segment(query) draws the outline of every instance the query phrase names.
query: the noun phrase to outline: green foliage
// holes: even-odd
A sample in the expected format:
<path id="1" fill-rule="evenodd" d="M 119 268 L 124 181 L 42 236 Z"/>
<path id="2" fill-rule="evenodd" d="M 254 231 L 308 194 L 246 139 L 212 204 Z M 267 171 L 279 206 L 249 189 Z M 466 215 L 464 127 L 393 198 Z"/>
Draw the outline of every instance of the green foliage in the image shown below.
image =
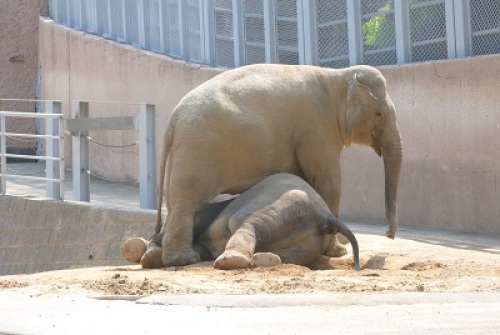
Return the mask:
<path id="1" fill-rule="evenodd" d="M 378 48 L 392 46 L 395 44 L 395 34 L 394 15 L 388 15 L 393 8 L 393 1 L 387 0 L 386 3 L 377 10 L 378 15 L 373 16 L 362 25 L 362 29 L 364 38 L 364 45 Z M 410 22 L 412 40 L 423 40 L 432 39 L 445 36 L 446 32 L 442 23 L 445 19 L 445 10 L 444 6 L 431 6 L 419 7 L 411 13 Z M 420 2 L 420 0 L 410 0 L 410 5 Z"/>
<path id="2" fill-rule="evenodd" d="M 392 1 L 388 0 L 386 4 L 377 10 L 380 14 L 372 17 L 367 21 L 363 24 L 362 28 L 364 39 L 364 44 L 371 46 L 384 46 L 383 40 L 390 41 L 394 39 L 394 30 L 391 26 L 393 27 L 387 18 L 386 13 L 391 10 L 391 2 Z M 389 34 L 388 36 L 385 34 Z"/>

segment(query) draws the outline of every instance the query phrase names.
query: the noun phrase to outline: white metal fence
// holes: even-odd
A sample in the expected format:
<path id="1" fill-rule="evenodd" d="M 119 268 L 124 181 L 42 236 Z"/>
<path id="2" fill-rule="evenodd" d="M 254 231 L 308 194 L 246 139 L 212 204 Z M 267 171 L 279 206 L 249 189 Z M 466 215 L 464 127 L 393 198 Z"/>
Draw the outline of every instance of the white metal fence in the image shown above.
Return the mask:
<path id="1" fill-rule="evenodd" d="M 90 175 L 95 174 L 90 167 L 90 142 L 106 147 L 120 148 L 134 146 L 138 147 L 139 155 L 139 176 L 140 208 L 147 209 L 153 209 L 157 208 L 156 169 L 155 106 L 150 104 L 101 101 L 72 101 L 72 117 L 64 120 L 61 101 L 47 100 L 11 99 L 0 98 L 0 195 L 7 195 L 7 181 L 18 179 L 38 180 L 46 182 L 46 194 L 48 198 L 64 200 L 65 180 L 64 134 L 69 133 L 72 137 L 73 198 L 78 201 L 90 202 Z M 139 131 L 139 140 L 135 143 L 124 145 L 109 145 L 97 142 L 89 136 L 89 131 L 101 131 L 128 130 Z M 98 118 L 89 118 L 90 104 L 101 104 L 121 106 L 127 105 L 137 107 L 139 115 L 133 116 Z M 37 141 L 44 141 L 45 154 L 27 154 L 9 153 L 7 147 L 7 139 L 12 140 L 30 139 Z M 42 135 L 23 132 L 9 132 L 7 126 L 7 119 L 28 118 L 43 120 L 45 124 L 40 128 L 45 130 Z M 42 160 L 46 162 L 45 166 L 44 177 L 28 174 L 8 168 L 7 163 L 8 158 L 23 160 Z M 5 102 L 23 102 L 44 103 L 45 113 L 5 110 Z"/>
<path id="2" fill-rule="evenodd" d="M 46 193 L 47 197 L 58 199 L 64 199 L 64 172 L 65 168 L 64 155 L 64 123 L 62 118 L 61 101 L 47 100 L 5 99 L 0 100 L 0 194 L 6 194 L 7 190 L 7 180 L 12 179 L 25 179 L 46 181 Z M 7 138 L 23 138 L 41 140 L 45 140 L 45 155 L 8 154 L 6 146 Z M 13 158 L 25 160 L 45 160 L 46 164 L 45 177 L 39 177 L 31 175 L 25 175 L 17 173 L 8 173 L 7 162 L 7 158 Z M 7 131 L 6 123 L 8 118 L 28 118 L 41 119 L 45 120 L 45 134 L 13 133 Z M 35 113 L 15 111 L 5 111 L 3 107 L 5 101 L 15 101 L 45 103 L 45 113 Z"/>
<path id="3" fill-rule="evenodd" d="M 494 0 L 49 0 L 50 15 L 56 22 L 125 43 L 182 59 L 214 66 L 233 67 L 259 62 L 300 64 L 316 64 L 333 67 L 340 67 L 357 64 L 384 65 L 500 53 L 500 1 Z"/>

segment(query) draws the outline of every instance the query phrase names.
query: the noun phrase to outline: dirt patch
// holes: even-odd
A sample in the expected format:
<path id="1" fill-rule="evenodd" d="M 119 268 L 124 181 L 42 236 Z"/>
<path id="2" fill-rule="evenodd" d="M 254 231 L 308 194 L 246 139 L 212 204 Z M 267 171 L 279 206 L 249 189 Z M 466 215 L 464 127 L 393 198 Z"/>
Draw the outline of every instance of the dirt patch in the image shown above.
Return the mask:
<path id="1" fill-rule="evenodd" d="M 402 267 L 401 270 L 418 271 L 426 271 L 444 268 L 447 266 L 439 262 L 427 261 L 425 262 L 414 262 L 409 264 Z"/>
<path id="2" fill-rule="evenodd" d="M 362 256 L 361 261 L 362 270 L 357 272 L 352 269 L 352 255 L 324 262 L 323 266 L 324 270 L 312 270 L 306 267 L 286 264 L 272 267 L 225 271 L 214 269 L 210 261 L 189 266 L 154 270 L 145 270 L 136 265 L 120 267 L 104 267 L 54 271 L 35 274 L 0 277 L 0 289 L 20 289 L 26 286 L 37 286 L 42 294 L 73 294 L 78 291 L 94 295 L 116 295 L 139 296 L 154 294 L 176 294 L 207 293 L 229 294 L 349 292 L 394 291 L 500 291 L 500 249 L 498 245 L 472 246 L 451 241 L 439 244 L 420 239 L 400 238 L 393 241 L 378 235 L 364 234 L 357 234 Z"/>

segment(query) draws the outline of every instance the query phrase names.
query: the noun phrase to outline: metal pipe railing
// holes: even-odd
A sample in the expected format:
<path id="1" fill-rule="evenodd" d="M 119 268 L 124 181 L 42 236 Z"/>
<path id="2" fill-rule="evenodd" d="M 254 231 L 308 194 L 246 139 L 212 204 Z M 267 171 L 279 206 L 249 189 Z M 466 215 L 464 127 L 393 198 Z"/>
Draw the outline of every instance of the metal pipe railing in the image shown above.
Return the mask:
<path id="1" fill-rule="evenodd" d="M 1 194 L 6 194 L 7 190 L 7 180 L 12 179 L 27 179 L 41 181 L 46 181 L 46 193 L 47 197 L 64 200 L 64 177 L 65 173 L 64 158 L 64 125 L 62 115 L 61 102 L 52 100 L 16 99 L 0 99 L 0 188 Z M 36 139 L 44 139 L 46 144 L 46 155 L 27 155 L 7 153 L 6 140 L 12 137 L 16 137 Z M 46 160 L 45 177 L 38 177 L 26 175 L 12 174 L 7 174 L 7 158 L 11 158 L 35 160 Z M 46 120 L 45 134 L 10 133 L 6 131 L 6 120 L 11 117 L 18 118 L 33 118 Z M 6 101 L 11 102 L 28 102 L 45 103 L 45 113 L 38 113 L 15 111 L 4 111 L 4 105 Z M 55 171 L 55 162 L 59 163 L 59 174 L 56 178 Z"/>

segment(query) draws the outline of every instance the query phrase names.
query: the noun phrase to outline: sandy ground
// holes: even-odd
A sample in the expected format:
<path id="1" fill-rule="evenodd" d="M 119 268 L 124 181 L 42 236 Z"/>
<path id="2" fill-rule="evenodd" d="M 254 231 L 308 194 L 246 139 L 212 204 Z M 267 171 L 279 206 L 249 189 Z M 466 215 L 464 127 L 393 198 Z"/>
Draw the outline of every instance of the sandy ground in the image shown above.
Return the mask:
<path id="1" fill-rule="evenodd" d="M 356 272 L 352 267 L 352 254 L 327 262 L 323 267 L 327 270 L 312 270 L 306 267 L 285 264 L 273 267 L 226 271 L 214 269 L 211 263 L 207 262 L 184 267 L 150 270 L 144 270 L 138 265 L 76 269 L 46 272 L 29 275 L 0 276 L 0 290 L 30 291 L 34 296 L 85 295 L 89 296 L 110 295 L 129 296 L 128 299 L 153 294 L 232 294 L 285 293 L 360 292 L 407 292 L 411 291 L 456 292 L 500 291 L 500 238 L 493 236 L 468 235 L 437 231 L 406 230 L 401 232 L 396 240 L 390 240 L 382 236 L 383 228 L 358 224 L 350 225 L 357 236 L 360 245 L 362 271 Z"/>

